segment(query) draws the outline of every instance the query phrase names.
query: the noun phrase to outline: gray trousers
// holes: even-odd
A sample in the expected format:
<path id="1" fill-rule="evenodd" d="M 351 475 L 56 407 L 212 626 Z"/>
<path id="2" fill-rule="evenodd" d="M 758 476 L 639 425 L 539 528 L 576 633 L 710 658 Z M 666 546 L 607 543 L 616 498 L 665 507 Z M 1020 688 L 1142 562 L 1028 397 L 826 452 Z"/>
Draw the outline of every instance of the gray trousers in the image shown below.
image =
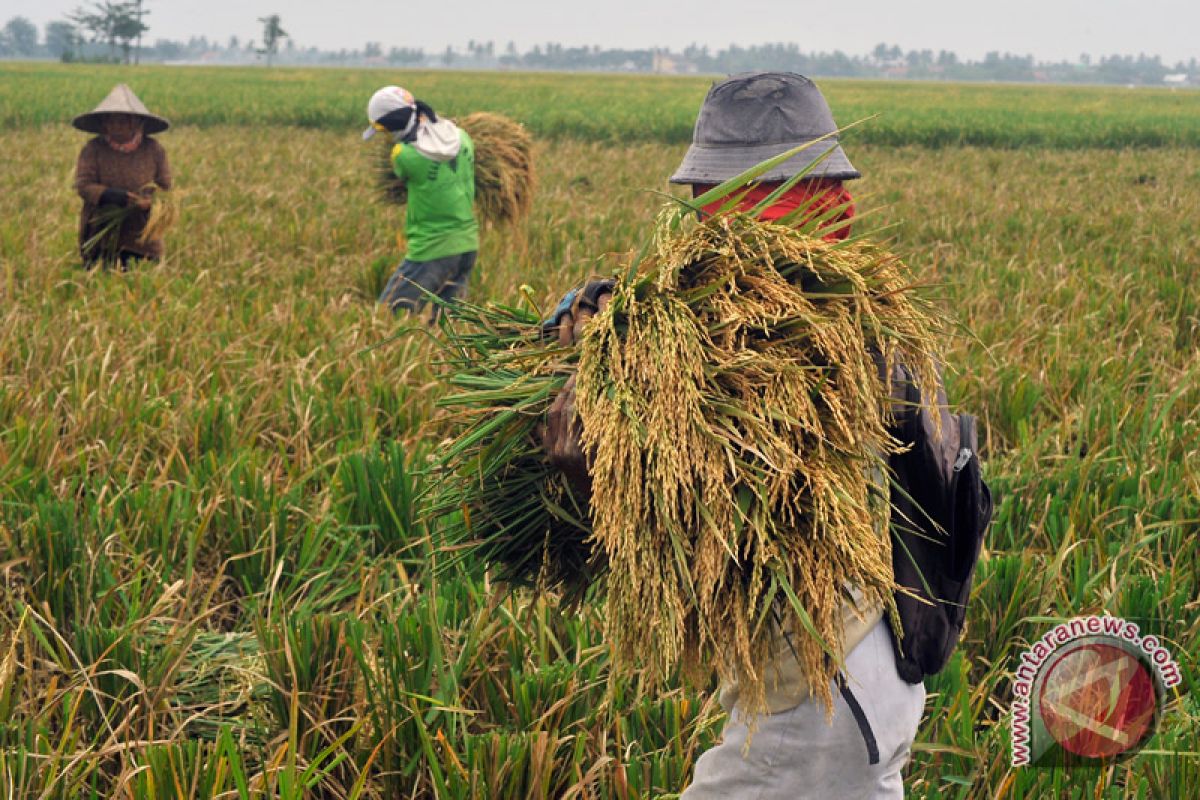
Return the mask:
<path id="1" fill-rule="evenodd" d="M 881 620 L 846 658 L 847 685 L 862 710 L 877 745 L 879 762 L 870 765 L 865 737 L 847 700 L 835 689 L 832 723 L 826 722 L 824 705 L 811 699 L 788 711 L 759 717 L 748 751 L 743 754 L 748 728 L 734 712 L 723 730 L 722 742 L 700 756 L 696 764 L 693 781 L 680 800 L 796 800 L 800 798 L 827 798 L 839 800 L 888 800 L 903 798 L 902 769 L 906 762 L 921 719 L 925 696 L 924 684 L 910 685 L 898 676 L 886 620 Z"/>
<path id="2" fill-rule="evenodd" d="M 420 311 L 430 299 L 426 291 L 446 301 L 465 294 L 471 271 L 476 261 L 477 251 L 467 252 L 428 261 L 418 262 L 405 259 L 389 279 L 377 302 L 387 305 L 393 311 L 405 310 Z"/>

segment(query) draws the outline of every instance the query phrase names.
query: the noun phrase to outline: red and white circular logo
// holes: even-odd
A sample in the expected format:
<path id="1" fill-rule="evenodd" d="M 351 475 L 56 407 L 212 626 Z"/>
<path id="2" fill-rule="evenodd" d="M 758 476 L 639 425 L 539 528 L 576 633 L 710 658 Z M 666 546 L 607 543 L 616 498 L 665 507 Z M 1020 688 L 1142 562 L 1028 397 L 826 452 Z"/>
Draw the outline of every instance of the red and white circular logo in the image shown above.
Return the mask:
<path id="1" fill-rule="evenodd" d="M 1154 678 L 1148 665 L 1131 649 L 1127 649 L 1118 642 L 1099 642 L 1093 640 L 1073 642 L 1059 649 L 1046 664 L 1037 698 L 1038 711 L 1048 733 L 1065 750 L 1083 759 L 1111 759 L 1137 749 L 1153 732 L 1159 707 Z"/>

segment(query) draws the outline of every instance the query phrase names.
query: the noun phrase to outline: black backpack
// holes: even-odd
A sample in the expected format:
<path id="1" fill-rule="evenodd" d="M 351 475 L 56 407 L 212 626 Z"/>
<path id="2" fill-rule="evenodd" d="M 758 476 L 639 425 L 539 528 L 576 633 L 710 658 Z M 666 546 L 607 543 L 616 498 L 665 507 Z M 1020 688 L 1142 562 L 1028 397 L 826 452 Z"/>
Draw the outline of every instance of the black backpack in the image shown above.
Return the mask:
<path id="1" fill-rule="evenodd" d="M 902 637 L 891 631 L 899 675 L 912 685 L 944 668 L 961 636 L 974 572 L 992 512 L 992 494 L 981 476 L 975 416 L 948 413 L 945 396 L 940 390 L 934 410 L 921 405 L 919 393 L 906 373 L 902 374 L 906 411 L 898 420 L 892 434 L 910 448 L 890 457 L 893 553 L 894 575 L 897 583 L 917 596 L 899 590 L 895 594 Z M 933 413 L 941 415 L 941 436 L 937 431 Z"/>

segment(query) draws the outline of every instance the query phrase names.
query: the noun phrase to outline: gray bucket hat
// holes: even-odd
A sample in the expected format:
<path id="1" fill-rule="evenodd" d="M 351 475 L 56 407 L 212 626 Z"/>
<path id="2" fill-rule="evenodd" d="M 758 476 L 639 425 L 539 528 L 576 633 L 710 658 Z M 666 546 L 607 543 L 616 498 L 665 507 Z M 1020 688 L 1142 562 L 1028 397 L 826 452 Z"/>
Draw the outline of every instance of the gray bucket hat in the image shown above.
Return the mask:
<path id="1" fill-rule="evenodd" d="M 694 127 L 693 142 L 670 182 L 689 184 L 709 184 L 723 182 L 776 155 L 836 131 L 837 127 L 826 101 L 814 83 L 806 77 L 791 72 L 756 72 L 733 76 L 713 85 L 705 98 Z M 821 157 L 826 156 L 809 174 L 812 178 L 855 179 L 862 176 L 849 161 L 834 135 L 805 150 L 760 177 L 764 181 L 786 180 Z"/>
<path id="2" fill-rule="evenodd" d="M 122 83 L 115 86 L 99 105 L 90 112 L 75 117 L 72 123 L 74 127 L 82 131 L 98 134 L 103 133 L 102 126 L 103 117 L 110 114 L 126 114 L 141 117 L 144 121 L 144 134 L 154 134 L 167 130 L 170 124 L 167 120 L 148 111 L 144 105 L 128 85 Z"/>

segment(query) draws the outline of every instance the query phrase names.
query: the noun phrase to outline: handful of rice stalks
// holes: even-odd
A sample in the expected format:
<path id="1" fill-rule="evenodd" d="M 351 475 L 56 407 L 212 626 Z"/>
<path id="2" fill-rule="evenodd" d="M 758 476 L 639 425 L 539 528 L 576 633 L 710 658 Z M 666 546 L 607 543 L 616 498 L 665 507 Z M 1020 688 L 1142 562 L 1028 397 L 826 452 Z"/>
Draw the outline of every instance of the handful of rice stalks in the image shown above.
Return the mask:
<path id="1" fill-rule="evenodd" d="M 533 139 L 523 125 L 502 115 L 479 111 L 464 117 L 456 123 L 470 135 L 475 145 L 475 205 L 481 219 L 487 223 L 498 225 L 518 222 L 530 212 L 536 185 L 536 174 L 533 161 Z M 407 186 L 394 173 L 391 156 L 393 144 L 386 139 L 374 160 L 377 183 L 381 196 L 388 203 L 403 205 L 407 203 Z"/>
<path id="2" fill-rule="evenodd" d="M 148 242 L 160 239 L 178 223 L 180 212 L 177 198 L 173 192 L 163 191 L 156 191 L 153 196 L 152 204 L 147 219 L 146 224 L 138 239 L 139 243 L 144 244 Z"/>
<path id="3" fill-rule="evenodd" d="M 110 264 L 116 261 L 120 248 L 120 240 L 121 230 L 131 213 L 130 207 L 110 206 L 101 206 L 89 220 L 86 239 L 80 245 L 81 256 L 89 260 L 94 259 Z"/>
<path id="4" fill-rule="evenodd" d="M 793 228 L 734 212 L 691 223 L 675 212 L 660 222 L 654 246 L 617 282 L 611 302 L 589 325 L 577 348 L 563 348 L 539 338 L 535 316 L 510 310 L 450 312 L 448 328 L 458 353 L 456 384 L 464 390 L 444 402 L 467 410 L 465 432 L 450 446 L 442 510 L 462 509 L 461 523 L 450 539 L 525 583 L 604 596 L 614 666 L 664 681 L 680 670 L 698 681 L 717 676 L 739 684 L 742 704 L 751 715 L 764 711 L 771 659 L 795 655 L 815 692 L 831 708 L 830 686 L 842 654 L 841 610 L 850 586 L 860 593 L 859 607 L 894 609 L 886 459 L 898 446 L 888 433 L 892 404 L 884 377 L 898 361 L 911 371 L 926 403 L 936 395 L 940 320 L 913 292 L 907 270 L 895 256 L 863 240 L 831 243 L 820 237 L 819 220 Z M 591 462 L 592 498 L 574 498 L 560 475 L 548 469 L 535 433 L 556 392 L 573 372 L 577 377 L 576 409 Z M 782 632 L 789 633 L 790 649 L 781 651 Z"/>

